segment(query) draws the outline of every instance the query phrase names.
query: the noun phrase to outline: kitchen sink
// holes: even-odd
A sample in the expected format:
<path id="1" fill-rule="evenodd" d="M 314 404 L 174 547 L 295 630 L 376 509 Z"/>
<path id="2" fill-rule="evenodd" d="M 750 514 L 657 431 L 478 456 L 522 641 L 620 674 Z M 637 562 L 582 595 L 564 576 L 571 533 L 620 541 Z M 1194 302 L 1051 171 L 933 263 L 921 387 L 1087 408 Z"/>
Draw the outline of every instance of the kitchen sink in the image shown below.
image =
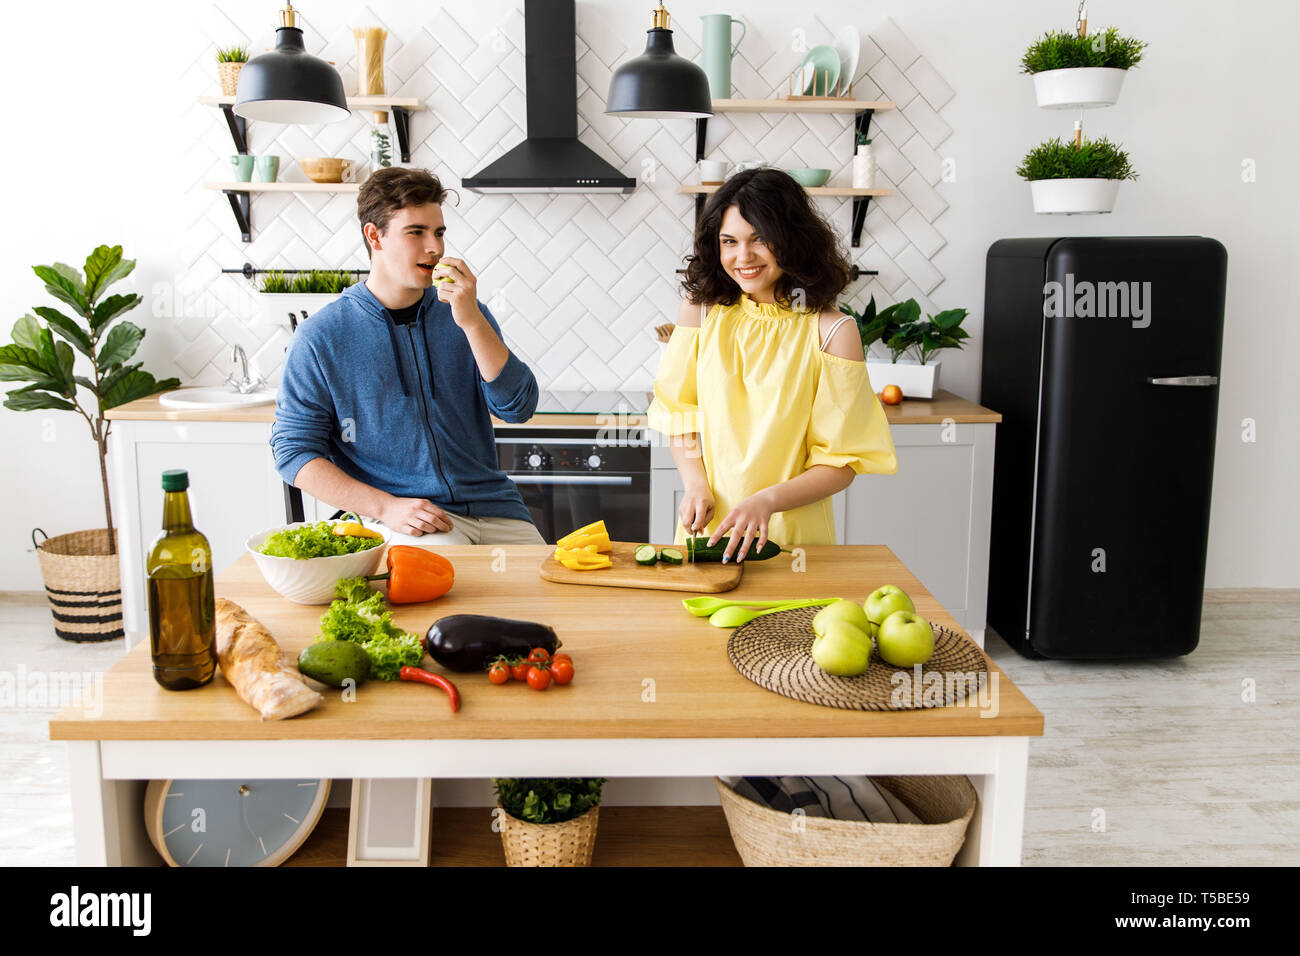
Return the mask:
<path id="1" fill-rule="evenodd" d="M 277 395 L 274 390 L 264 389 L 242 394 L 224 386 L 209 386 L 184 388 L 163 393 L 159 398 L 161 405 L 170 408 L 188 410 L 220 410 L 241 408 L 274 403 Z"/>

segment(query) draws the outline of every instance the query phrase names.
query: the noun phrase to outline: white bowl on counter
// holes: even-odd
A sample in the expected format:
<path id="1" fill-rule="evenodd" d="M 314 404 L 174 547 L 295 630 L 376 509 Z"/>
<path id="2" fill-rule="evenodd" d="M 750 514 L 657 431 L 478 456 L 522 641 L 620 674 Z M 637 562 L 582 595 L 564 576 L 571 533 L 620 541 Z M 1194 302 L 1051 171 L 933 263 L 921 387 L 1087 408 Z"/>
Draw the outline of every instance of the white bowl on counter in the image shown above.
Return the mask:
<path id="1" fill-rule="evenodd" d="M 269 535 L 277 531 L 302 527 L 317 522 L 298 522 L 269 528 L 246 539 L 246 548 L 252 556 L 268 585 L 283 597 L 292 602 L 305 605 L 325 605 L 333 601 L 335 585 L 340 579 L 375 574 L 388 544 L 386 536 L 380 545 L 350 554 L 302 559 L 265 555 L 259 551 Z"/>

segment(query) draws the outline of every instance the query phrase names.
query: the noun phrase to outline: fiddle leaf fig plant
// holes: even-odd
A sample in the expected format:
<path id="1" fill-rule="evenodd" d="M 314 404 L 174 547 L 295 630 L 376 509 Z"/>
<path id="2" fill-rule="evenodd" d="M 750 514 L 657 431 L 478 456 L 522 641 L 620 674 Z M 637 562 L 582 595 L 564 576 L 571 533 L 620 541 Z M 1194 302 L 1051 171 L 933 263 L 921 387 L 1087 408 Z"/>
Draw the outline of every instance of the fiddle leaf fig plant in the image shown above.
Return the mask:
<path id="1" fill-rule="evenodd" d="M 37 306 L 14 323 L 11 343 L 0 348 L 0 381 L 28 383 L 9 392 L 3 406 L 20 412 L 44 409 L 74 411 L 84 418 L 98 449 L 105 513 L 111 552 L 115 554 L 115 537 L 106 466 L 107 441 L 111 425 L 103 413 L 122 404 L 180 386 L 179 378 L 157 380 L 142 368 L 142 363 L 128 363 L 145 336 L 144 329 L 120 318 L 143 301 L 139 294 L 105 295 L 107 288 L 132 273 L 136 261 L 122 259 L 122 247 L 101 245 L 88 255 L 82 271 L 63 263 L 32 267 L 50 295 L 70 307 L 76 318 L 49 306 Z M 75 375 L 76 351 L 87 359 L 89 375 Z"/>

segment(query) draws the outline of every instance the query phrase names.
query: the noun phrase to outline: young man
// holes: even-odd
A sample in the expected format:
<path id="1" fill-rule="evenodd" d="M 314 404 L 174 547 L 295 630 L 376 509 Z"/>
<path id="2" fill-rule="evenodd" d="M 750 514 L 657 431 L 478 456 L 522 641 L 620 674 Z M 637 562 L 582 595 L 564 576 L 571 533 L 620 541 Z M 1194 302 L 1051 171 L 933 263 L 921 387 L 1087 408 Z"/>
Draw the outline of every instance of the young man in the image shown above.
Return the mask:
<path id="1" fill-rule="evenodd" d="M 352 286 L 298 328 L 286 358 L 270 442 L 281 478 L 322 501 L 385 526 L 394 542 L 433 544 L 544 543 L 514 485 L 499 468 L 490 413 L 511 424 L 527 420 L 537 407 L 538 387 L 533 372 L 503 344 L 497 322 L 476 296 L 476 277 L 462 260 L 444 256 L 443 186 L 426 170 L 395 167 L 378 170 L 359 189 L 358 216 L 372 267 L 367 281 Z"/>

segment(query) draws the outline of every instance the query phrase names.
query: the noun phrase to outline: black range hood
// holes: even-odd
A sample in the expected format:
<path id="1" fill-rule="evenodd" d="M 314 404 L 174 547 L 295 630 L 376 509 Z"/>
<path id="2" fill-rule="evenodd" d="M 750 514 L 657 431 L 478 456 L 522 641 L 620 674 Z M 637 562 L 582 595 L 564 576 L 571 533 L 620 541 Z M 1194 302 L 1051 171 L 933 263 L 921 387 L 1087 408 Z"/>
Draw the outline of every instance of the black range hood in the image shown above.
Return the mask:
<path id="1" fill-rule="evenodd" d="M 527 139 L 475 174 L 462 180 L 462 187 L 478 193 L 629 193 L 636 187 L 636 179 L 627 177 L 577 139 L 576 17 L 574 0 L 525 0 L 525 61 Z"/>

